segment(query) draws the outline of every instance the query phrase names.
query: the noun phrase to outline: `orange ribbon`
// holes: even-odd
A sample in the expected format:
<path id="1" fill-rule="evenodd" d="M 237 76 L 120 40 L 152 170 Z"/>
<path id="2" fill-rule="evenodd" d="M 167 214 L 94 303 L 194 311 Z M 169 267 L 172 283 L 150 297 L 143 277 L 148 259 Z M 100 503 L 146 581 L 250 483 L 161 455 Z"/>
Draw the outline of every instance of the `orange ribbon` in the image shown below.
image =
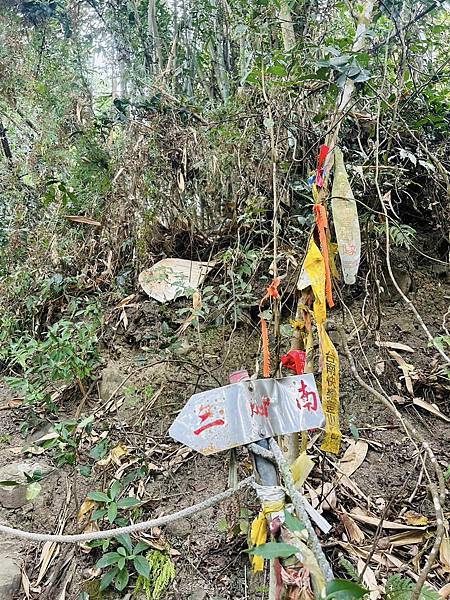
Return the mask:
<path id="1" fill-rule="evenodd" d="M 281 282 L 281 278 L 279 277 L 274 278 L 267 288 L 265 297 L 263 299 L 261 303 L 262 303 L 268 298 L 273 298 L 277 299 L 280 298 L 280 294 L 278 290 L 278 288 Z"/>
<path id="2" fill-rule="evenodd" d="M 263 377 L 270 377 L 270 358 L 269 343 L 268 328 L 265 319 L 261 317 L 262 344 L 263 358 Z"/>
<path id="3" fill-rule="evenodd" d="M 328 242 L 326 232 L 328 225 L 326 211 L 325 207 L 321 204 L 314 204 L 314 212 L 319 235 L 321 252 L 324 259 L 326 280 L 325 283 L 325 288 L 327 300 L 329 307 L 332 308 L 334 304 L 332 293 L 332 288 L 330 266 L 328 247 Z"/>
<path id="4" fill-rule="evenodd" d="M 263 377 L 270 377 L 270 359 L 269 340 L 267 322 L 261 315 L 262 348 L 263 354 Z M 269 298 L 279 299 L 280 295 L 278 288 L 281 282 L 281 278 L 276 276 L 266 289 L 266 294 L 260 303 L 260 308 L 262 311 L 262 304 Z"/>

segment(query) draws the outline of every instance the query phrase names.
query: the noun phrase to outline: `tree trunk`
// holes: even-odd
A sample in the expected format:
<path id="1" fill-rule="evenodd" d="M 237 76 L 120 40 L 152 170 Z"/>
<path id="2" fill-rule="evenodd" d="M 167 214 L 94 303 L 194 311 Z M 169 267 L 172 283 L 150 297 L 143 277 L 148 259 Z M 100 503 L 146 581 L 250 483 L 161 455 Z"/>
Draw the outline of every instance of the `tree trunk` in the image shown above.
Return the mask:
<path id="1" fill-rule="evenodd" d="M 296 40 L 290 7 L 289 8 L 288 0 L 280 0 L 278 14 L 278 18 L 280 22 L 282 36 L 284 49 L 286 51 L 290 51 L 296 44 Z"/>
<path id="2" fill-rule="evenodd" d="M 154 71 L 158 73 L 161 72 L 163 63 L 161 47 L 161 41 L 160 41 L 156 15 L 156 0 L 149 0 L 148 5 L 148 32 L 149 44 L 152 50 L 152 54 L 154 62 L 157 67 Z"/>
<path id="3" fill-rule="evenodd" d="M 6 130 L 3 125 L 3 123 L 0 118 L 0 142 L 5 156 L 8 161 L 11 162 L 13 157 L 12 158 L 12 154 L 8 139 Z"/>

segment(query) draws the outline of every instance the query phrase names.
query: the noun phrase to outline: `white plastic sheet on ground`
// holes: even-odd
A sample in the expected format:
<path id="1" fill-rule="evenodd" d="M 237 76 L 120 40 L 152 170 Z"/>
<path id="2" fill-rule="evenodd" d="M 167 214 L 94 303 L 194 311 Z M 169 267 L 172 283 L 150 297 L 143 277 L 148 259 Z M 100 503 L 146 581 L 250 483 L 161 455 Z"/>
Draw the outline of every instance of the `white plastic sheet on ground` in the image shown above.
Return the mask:
<path id="1" fill-rule="evenodd" d="M 313 373 L 279 379 L 262 379 L 251 381 L 244 381 L 193 395 L 178 416 L 170 428 L 169 433 L 174 439 L 205 455 L 248 444 L 263 438 L 317 428 L 323 426 L 324 416 Z"/>
<path id="2" fill-rule="evenodd" d="M 142 271 L 139 276 L 139 282 L 144 291 L 152 298 L 162 303 L 170 301 L 177 297 L 189 295 L 189 290 L 196 289 L 203 281 L 209 271 L 213 267 L 213 263 L 208 263 L 175 258 L 168 258 L 158 262 L 149 269 Z"/>

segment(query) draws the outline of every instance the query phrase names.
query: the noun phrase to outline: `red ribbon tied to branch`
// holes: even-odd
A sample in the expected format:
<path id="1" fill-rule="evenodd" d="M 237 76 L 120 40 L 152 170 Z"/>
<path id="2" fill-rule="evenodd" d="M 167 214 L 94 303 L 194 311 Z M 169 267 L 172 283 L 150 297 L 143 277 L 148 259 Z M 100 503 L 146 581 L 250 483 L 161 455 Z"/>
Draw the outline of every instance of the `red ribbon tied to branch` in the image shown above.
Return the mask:
<path id="1" fill-rule="evenodd" d="M 316 182 L 317 187 L 323 187 L 324 182 L 323 178 L 324 174 L 324 164 L 328 154 L 330 148 L 324 144 L 325 145 L 321 145 L 317 163 Z"/>
<path id="2" fill-rule="evenodd" d="M 281 361 L 284 367 L 292 371 L 297 375 L 303 375 L 306 362 L 306 352 L 297 350 L 291 350 L 288 354 L 281 357 Z"/>

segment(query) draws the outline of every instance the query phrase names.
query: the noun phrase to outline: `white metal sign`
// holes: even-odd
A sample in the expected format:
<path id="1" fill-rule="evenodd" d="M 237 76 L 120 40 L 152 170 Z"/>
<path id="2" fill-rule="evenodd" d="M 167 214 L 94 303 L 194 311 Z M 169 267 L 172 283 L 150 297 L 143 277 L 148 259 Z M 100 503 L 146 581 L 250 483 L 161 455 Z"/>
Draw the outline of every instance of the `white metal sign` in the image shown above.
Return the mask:
<path id="1" fill-rule="evenodd" d="M 245 445 L 263 438 L 317 428 L 323 426 L 324 416 L 313 373 L 278 379 L 270 379 L 248 380 L 193 395 L 189 400 L 170 428 L 169 433 L 174 439 L 206 455 L 238 446 Z"/>

